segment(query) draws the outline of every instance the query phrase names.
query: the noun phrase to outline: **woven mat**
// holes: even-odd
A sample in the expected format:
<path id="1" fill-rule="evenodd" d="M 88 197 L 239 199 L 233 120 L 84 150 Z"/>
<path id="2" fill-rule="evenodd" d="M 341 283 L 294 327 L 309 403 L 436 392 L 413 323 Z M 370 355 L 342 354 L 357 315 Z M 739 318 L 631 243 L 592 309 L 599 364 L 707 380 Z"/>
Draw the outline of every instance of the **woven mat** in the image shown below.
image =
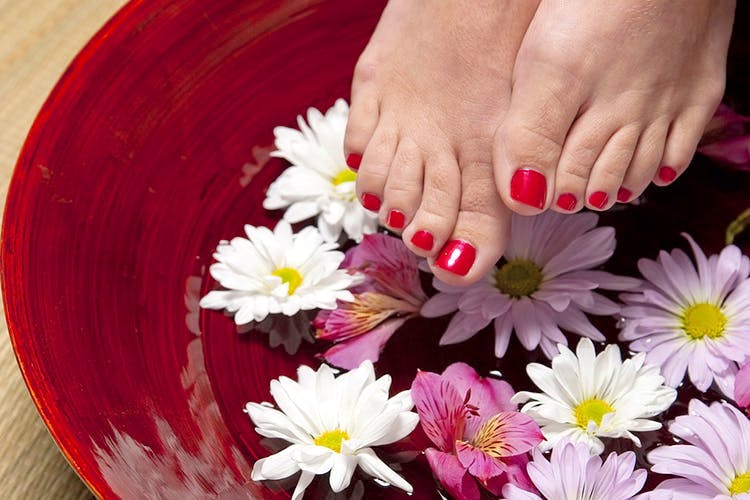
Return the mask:
<path id="1" fill-rule="evenodd" d="M 122 0 L 0 0 L 0 194 L 3 206 L 14 164 L 29 128 L 42 103 L 70 61 L 97 30 L 126 1 Z M 4 318 L 0 316 L 0 444 L 0 499 L 33 499 L 40 498 L 73 499 L 91 498 L 91 494 L 70 467 L 54 443 L 38 415 L 24 384 L 10 345 Z"/>

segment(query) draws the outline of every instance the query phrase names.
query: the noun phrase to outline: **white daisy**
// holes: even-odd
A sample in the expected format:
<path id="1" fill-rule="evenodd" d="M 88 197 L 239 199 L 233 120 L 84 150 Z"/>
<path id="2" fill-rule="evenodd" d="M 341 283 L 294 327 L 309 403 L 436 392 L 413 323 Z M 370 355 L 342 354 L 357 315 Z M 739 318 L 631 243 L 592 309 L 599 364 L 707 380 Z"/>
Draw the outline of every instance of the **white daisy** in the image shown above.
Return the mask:
<path id="1" fill-rule="evenodd" d="M 676 398 L 676 390 L 663 385 L 664 380 L 655 366 L 643 365 L 645 355 L 641 354 L 622 362 L 619 348 L 615 345 L 608 345 L 600 355 L 595 355 L 593 343 L 588 338 L 581 338 L 575 353 L 560 344 L 560 354 L 553 358 L 551 368 L 535 363 L 527 365 L 527 372 L 532 381 L 544 392 L 540 393 L 521 391 L 512 398 L 513 403 L 522 403 L 528 401 L 521 410 L 535 419 L 540 426 L 546 440 L 539 445 L 543 451 L 549 449 L 562 439 L 587 443 L 593 453 L 600 454 L 605 447 L 599 437 L 619 438 L 624 437 L 631 439 L 639 447 L 641 442 L 632 432 L 658 430 L 662 424 L 648 419 L 668 409 Z"/>
<path id="2" fill-rule="evenodd" d="M 627 290 L 638 286 L 640 281 L 592 269 L 606 262 L 612 255 L 616 245 L 614 227 L 596 227 L 598 216 L 593 213 L 564 215 L 549 211 L 535 217 L 513 215 L 511 237 L 502 262 L 481 281 L 468 287 L 456 287 L 434 280 L 434 285 L 440 292 L 427 301 L 420 312 L 425 317 L 435 317 L 457 311 L 440 341 L 442 345 L 462 342 L 494 321 L 495 337 L 495 356 L 502 357 L 505 353 L 513 330 L 526 350 L 534 350 L 538 345 L 549 358 L 556 355 L 556 344 L 568 344 L 561 328 L 601 341 L 605 338 L 584 314 L 611 315 L 619 312 L 620 306 L 598 293 L 596 289 Z"/>
<path id="3" fill-rule="evenodd" d="M 621 312 L 624 319 L 619 339 L 630 342 L 629 347 L 634 352 L 645 352 L 647 362 L 661 367 L 667 384 L 677 388 L 687 371 L 691 381 L 700 391 L 706 391 L 714 381 L 727 397 L 733 397 L 733 382 L 738 370 L 738 365 L 750 358 L 750 260 L 735 246 L 726 246 L 719 255 L 707 257 L 690 236 L 686 235 L 695 257 L 695 265 L 683 250 L 662 251 L 656 261 L 642 258 L 637 265 L 646 280 L 640 292 L 621 295 L 626 305 Z"/>
<path id="4" fill-rule="evenodd" d="M 276 150 L 271 155 L 286 159 L 292 164 L 269 187 L 263 206 L 267 209 L 286 209 L 284 219 L 291 223 L 296 223 L 318 215 L 317 225 L 326 241 L 338 241 L 342 229 L 352 239 L 359 242 L 364 235 L 376 232 L 378 227 L 378 215 L 363 208 L 356 196 L 355 189 L 356 173 L 347 167 L 343 150 L 343 142 L 349 111 L 347 102 L 340 98 L 324 115 L 314 108 L 308 108 L 307 122 L 299 115 L 298 120 L 299 130 L 285 127 L 276 127 L 274 131 Z"/>
<path id="5" fill-rule="evenodd" d="M 300 499 L 315 475 L 330 473 L 329 481 L 333 492 L 343 491 L 349 485 L 354 471 L 358 466 L 366 473 L 382 481 L 411 493 L 411 485 L 379 459 L 371 447 L 393 443 L 402 439 L 412 432 L 418 423 L 418 415 L 411 411 L 413 403 L 408 389 L 389 399 L 391 377 L 386 375 L 376 380 L 372 363 L 367 360 L 357 368 L 336 377 L 330 367 L 323 365 L 316 371 L 302 365 L 298 370 L 298 382 L 285 377 L 271 381 L 271 393 L 280 410 L 275 409 L 268 403 L 248 403 L 246 409 L 259 434 L 265 437 L 282 439 L 293 444 L 277 453 L 257 461 L 253 467 L 252 480 L 279 480 L 302 471 L 292 499 Z"/>
<path id="6" fill-rule="evenodd" d="M 238 326 L 253 321 L 261 321 L 271 314 L 282 313 L 290 317 L 301 310 L 336 308 L 336 300 L 353 301 L 353 295 L 347 289 L 359 281 L 358 277 L 338 268 L 345 255 L 341 252 L 333 250 L 338 246 L 334 243 L 325 243 L 317 228 L 307 227 L 295 235 L 287 221 L 280 221 L 272 233 L 269 228 L 246 225 L 245 230 L 248 238 L 236 237 L 229 242 L 221 241 L 213 257 L 218 261 L 210 266 L 210 274 L 226 290 L 213 290 L 200 300 L 200 307 L 212 309 L 224 309 L 235 314 L 234 319 Z"/>

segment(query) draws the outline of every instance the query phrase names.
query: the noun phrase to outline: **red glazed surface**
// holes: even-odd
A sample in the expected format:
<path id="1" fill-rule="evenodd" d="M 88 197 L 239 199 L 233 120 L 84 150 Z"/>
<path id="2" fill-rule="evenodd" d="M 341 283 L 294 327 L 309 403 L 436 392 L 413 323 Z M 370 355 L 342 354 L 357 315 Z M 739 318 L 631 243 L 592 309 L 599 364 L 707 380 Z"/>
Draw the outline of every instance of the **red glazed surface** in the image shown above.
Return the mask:
<path id="1" fill-rule="evenodd" d="M 311 105 L 324 109 L 348 92 L 352 68 L 375 23 L 384 2 L 346 1 L 151 0 L 131 2 L 101 31 L 74 62 L 38 116 L 20 158 L 7 201 L 2 240 L 2 285 L 11 338 L 27 383 L 42 416 L 66 456 L 95 493 L 105 497 L 289 497 L 280 484 L 268 489 L 248 480 L 252 461 L 271 452 L 259 439 L 242 408 L 246 402 L 268 400 L 268 382 L 282 374 L 292 375 L 298 363 L 316 363 L 314 355 L 325 347 L 305 344 L 296 359 L 269 345 L 266 333 L 238 333 L 231 319 L 216 311 L 198 311 L 197 299 L 214 285 L 206 273 L 217 241 L 239 235 L 244 223 L 272 225 L 279 215 L 261 209 L 264 191 L 285 165 L 270 157 L 273 125 L 295 125 L 295 116 Z M 637 256 L 654 257 L 658 248 L 680 245 L 679 231 L 688 230 L 711 252 L 722 246 L 725 225 L 750 203 L 748 176 L 699 166 L 688 171 L 670 190 L 653 190 L 640 206 L 625 205 L 603 216 L 603 222 L 617 225 L 620 248 L 609 269 L 634 274 Z M 517 389 L 530 389 L 522 368 L 537 355 L 524 353 L 514 341 L 505 360 L 492 357 L 492 335 L 481 334 L 458 346 L 436 347 L 447 319 L 411 321 L 384 351 L 377 371 L 394 373 L 394 392 L 408 386 L 417 368 L 438 371 L 457 359 L 469 360 L 482 374 L 498 368 Z M 404 466 L 403 473 L 416 489 L 415 498 L 434 498 L 437 494 L 423 458 Z M 403 498 L 403 493 L 368 484 L 365 498 Z M 319 481 L 309 488 L 310 498 L 319 498 L 326 489 Z M 643 440 L 649 446 L 666 436 L 654 433 Z M 605 319 L 600 326 L 614 335 L 613 320 Z M 685 409 L 679 404 L 670 415 Z"/>

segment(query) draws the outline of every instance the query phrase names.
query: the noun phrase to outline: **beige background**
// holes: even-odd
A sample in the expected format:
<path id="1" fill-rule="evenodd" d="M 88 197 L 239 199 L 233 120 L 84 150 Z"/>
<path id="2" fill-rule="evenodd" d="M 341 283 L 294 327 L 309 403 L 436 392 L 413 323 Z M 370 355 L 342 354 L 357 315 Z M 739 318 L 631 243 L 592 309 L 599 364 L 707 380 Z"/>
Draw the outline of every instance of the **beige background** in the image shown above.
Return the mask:
<path id="1" fill-rule="evenodd" d="M 42 103 L 68 64 L 85 43 L 125 1 L 121 0 L 0 0 L 0 195 L 3 207 L 13 167 L 27 132 Z M 39 417 L 23 382 L 10 345 L 4 318 L 0 317 L 0 434 L 0 499 L 74 499 L 91 498 L 91 494 L 73 471 L 57 448 Z"/>

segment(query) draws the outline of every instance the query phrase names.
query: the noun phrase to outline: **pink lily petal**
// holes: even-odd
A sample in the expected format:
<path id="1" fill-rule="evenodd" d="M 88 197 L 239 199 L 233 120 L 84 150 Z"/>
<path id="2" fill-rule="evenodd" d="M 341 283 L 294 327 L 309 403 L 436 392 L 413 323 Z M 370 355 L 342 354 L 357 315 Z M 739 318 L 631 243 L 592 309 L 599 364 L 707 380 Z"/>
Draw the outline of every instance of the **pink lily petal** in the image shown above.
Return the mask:
<path id="1" fill-rule="evenodd" d="M 456 442 L 456 455 L 460 463 L 469 473 L 477 478 L 483 486 L 486 486 L 491 479 L 501 475 L 506 471 L 507 467 L 503 461 L 495 458 L 466 442 Z"/>
<path id="2" fill-rule="evenodd" d="M 737 137 L 721 140 L 701 146 L 698 150 L 698 152 L 720 163 L 731 166 L 740 167 L 743 169 L 750 169 L 750 134 Z"/>
<path id="3" fill-rule="evenodd" d="M 738 405 L 743 408 L 750 406 L 750 362 L 747 363 L 740 369 L 735 378 L 734 387 L 734 398 Z"/>
<path id="4" fill-rule="evenodd" d="M 440 483 L 446 490 L 453 499 L 457 500 L 478 500 L 480 497 L 480 491 L 475 481 L 454 455 L 436 450 L 432 448 L 428 448 L 425 452 L 426 457 L 434 474 Z"/>
<path id="5" fill-rule="evenodd" d="M 432 442 L 442 451 L 452 451 L 456 436 L 461 436 L 463 423 L 466 417 L 466 409 L 464 403 L 464 395 L 459 394 L 451 383 L 434 373 L 419 371 L 411 386 L 411 395 L 420 418 L 420 423 L 423 429 Z"/>
<path id="6" fill-rule="evenodd" d="M 336 366 L 349 370 L 358 367 L 363 361 L 368 360 L 372 361 L 373 363 L 378 361 L 380 354 L 388 341 L 395 332 L 399 328 L 403 325 L 407 318 L 390 319 L 384 322 L 371 331 L 366 334 L 351 338 L 336 344 L 327 350 L 322 356 L 326 361 Z"/>

